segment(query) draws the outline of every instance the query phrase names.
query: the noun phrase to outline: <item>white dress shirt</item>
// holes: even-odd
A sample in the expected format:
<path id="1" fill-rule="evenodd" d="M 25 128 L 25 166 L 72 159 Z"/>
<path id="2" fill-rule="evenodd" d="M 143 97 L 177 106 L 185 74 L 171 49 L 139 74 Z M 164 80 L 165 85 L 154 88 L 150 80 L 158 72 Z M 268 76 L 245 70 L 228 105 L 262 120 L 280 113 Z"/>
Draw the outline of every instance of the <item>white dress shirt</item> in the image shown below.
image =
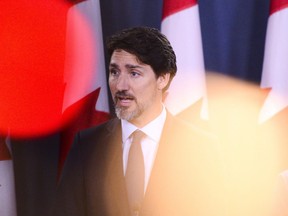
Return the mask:
<path id="1" fill-rule="evenodd" d="M 125 120 L 121 120 L 122 130 L 122 136 L 123 158 L 123 162 L 124 174 L 125 176 L 127 166 L 129 151 L 131 144 L 132 140 L 130 136 L 136 129 L 140 130 L 146 134 L 146 137 L 141 141 L 141 145 L 144 159 L 145 173 L 144 188 L 144 192 L 146 191 L 154 161 L 157 151 L 163 128 L 166 118 L 166 110 L 163 106 L 163 109 L 160 115 L 142 128 L 137 128 L 136 126 Z"/>

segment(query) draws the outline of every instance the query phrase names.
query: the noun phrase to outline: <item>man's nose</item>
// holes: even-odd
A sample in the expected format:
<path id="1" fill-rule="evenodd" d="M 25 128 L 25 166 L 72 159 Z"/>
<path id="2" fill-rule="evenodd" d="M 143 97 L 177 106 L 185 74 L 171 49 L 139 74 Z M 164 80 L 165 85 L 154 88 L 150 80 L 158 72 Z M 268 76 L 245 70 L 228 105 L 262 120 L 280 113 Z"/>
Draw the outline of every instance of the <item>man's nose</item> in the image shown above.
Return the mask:
<path id="1" fill-rule="evenodd" d="M 127 76 L 123 75 L 121 75 L 120 77 L 119 75 L 116 86 L 117 90 L 122 91 L 124 90 L 128 90 L 129 88 L 129 80 Z"/>

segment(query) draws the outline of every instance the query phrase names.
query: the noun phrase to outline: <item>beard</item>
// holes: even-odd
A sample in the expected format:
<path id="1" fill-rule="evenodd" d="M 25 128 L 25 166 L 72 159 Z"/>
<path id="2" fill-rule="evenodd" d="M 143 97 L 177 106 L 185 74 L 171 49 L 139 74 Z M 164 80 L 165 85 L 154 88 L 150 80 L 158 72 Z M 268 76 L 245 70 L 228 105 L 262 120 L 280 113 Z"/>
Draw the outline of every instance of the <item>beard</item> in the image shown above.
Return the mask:
<path id="1" fill-rule="evenodd" d="M 135 99 L 136 104 L 136 108 L 133 109 L 135 110 L 130 110 L 129 111 L 130 107 L 124 107 L 115 105 L 115 110 L 116 116 L 120 119 L 121 119 L 125 120 L 130 121 L 137 118 L 142 115 L 142 114 L 145 109 L 145 107 L 138 104 L 136 100 Z"/>
<path id="2" fill-rule="evenodd" d="M 149 100 L 145 102 L 139 103 L 139 102 L 135 96 L 128 93 L 124 91 L 120 91 L 122 92 L 117 92 L 114 97 L 114 103 L 115 113 L 118 118 L 121 119 L 128 121 L 130 121 L 130 122 L 139 117 L 152 105 L 153 101 L 155 101 L 155 96 L 152 96 L 151 100 Z M 126 98 L 128 98 L 134 101 L 136 106 L 133 106 L 134 108 L 118 105 L 117 101 L 121 99 L 122 98 L 128 99 Z"/>
<path id="3" fill-rule="evenodd" d="M 147 106 L 142 105 L 138 103 L 136 98 L 132 95 L 124 91 L 121 91 L 116 93 L 114 98 L 115 106 L 114 104 L 116 116 L 120 119 L 130 121 L 141 116 L 144 111 L 146 107 Z M 122 99 L 120 98 L 128 98 L 135 101 L 136 107 L 135 106 L 134 110 L 129 110 L 132 108 L 128 107 L 125 107 L 117 105 L 118 100 Z"/>

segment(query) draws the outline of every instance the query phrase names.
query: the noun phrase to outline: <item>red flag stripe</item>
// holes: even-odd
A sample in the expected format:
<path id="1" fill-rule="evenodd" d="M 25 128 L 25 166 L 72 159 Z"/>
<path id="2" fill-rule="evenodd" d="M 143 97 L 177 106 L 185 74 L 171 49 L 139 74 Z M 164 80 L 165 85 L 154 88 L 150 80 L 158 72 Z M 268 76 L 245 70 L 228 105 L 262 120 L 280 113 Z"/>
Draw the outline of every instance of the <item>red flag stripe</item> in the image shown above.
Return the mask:
<path id="1" fill-rule="evenodd" d="M 271 0 L 270 7 L 270 15 L 271 15 L 276 12 L 288 7 L 288 0 Z"/>
<path id="2" fill-rule="evenodd" d="M 171 15 L 180 11 L 188 8 L 193 6 L 197 4 L 197 0 L 177 0 L 179 1 L 171 0 L 164 0 L 163 5 L 163 7 L 162 20 Z"/>

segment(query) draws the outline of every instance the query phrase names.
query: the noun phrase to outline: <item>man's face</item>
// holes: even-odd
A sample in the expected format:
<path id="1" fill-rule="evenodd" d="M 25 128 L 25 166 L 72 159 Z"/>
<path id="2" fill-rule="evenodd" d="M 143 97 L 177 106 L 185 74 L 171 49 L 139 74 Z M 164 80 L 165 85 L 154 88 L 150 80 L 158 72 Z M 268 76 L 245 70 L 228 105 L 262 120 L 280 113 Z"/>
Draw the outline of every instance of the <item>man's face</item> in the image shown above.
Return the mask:
<path id="1" fill-rule="evenodd" d="M 159 115 L 162 109 L 162 89 L 166 86 L 169 79 L 169 74 L 164 75 L 157 78 L 151 66 L 140 62 L 135 55 L 129 53 L 123 50 L 115 50 L 112 55 L 109 67 L 109 85 L 115 107 L 117 117 L 129 121 L 139 127 L 143 126 L 152 120 L 158 115 Z"/>

